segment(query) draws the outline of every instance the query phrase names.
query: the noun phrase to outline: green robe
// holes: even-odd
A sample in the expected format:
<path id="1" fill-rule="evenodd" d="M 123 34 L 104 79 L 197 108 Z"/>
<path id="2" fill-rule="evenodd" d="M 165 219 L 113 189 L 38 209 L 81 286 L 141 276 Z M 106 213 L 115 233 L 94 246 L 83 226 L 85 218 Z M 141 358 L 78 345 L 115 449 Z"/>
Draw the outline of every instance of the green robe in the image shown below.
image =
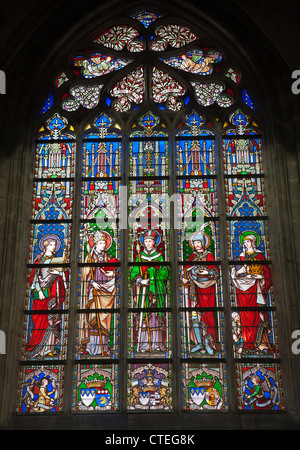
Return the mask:
<path id="1" fill-rule="evenodd" d="M 157 265 L 153 264 L 153 266 L 148 265 L 142 266 L 133 266 L 130 277 L 133 284 L 138 278 L 145 278 L 145 272 L 147 272 L 147 277 L 149 281 L 146 291 L 144 307 L 147 308 L 153 303 L 154 297 L 156 300 L 153 305 L 155 308 L 166 308 L 166 295 L 167 291 L 166 284 L 166 280 L 168 279 L 169 273 L 168 267 L 161 265 Z M 140 262 L 154 263 L 157 262 L 164 262 L 163 256 L 159 251 L 155 250 L 150 254 L 144 251 L 140 253 Z M 142 307 L 141 303 L 142 301 L 142 293 L 143 289 L 141 287 L 139 294 L 138 303 L 138 307 Z M 135 262 L 139 262 L 139 258 L 137 258 Z M 141 268 L 142 269 L 143 277 L 141 274 Z"/>

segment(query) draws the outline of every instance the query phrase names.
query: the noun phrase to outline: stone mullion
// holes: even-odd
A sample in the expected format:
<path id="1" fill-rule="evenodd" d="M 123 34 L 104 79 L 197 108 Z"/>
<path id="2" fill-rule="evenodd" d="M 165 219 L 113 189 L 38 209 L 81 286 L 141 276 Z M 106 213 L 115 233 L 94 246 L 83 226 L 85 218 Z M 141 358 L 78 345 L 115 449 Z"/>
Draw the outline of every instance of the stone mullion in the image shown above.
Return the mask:
<path id="1" fill-rule="evenodd" d="M 64 398 L 63 409 L 65 414 L 69 414 L 72 409 L 74 367 L 76 332 L 77 310 L 78 286 L 78 275 L 79 247 L 80 225 L 81 206 L 82 172 L 83 140 L 81 135 L 77 132 L 75 153 L 74 188 L 73 194 L 74 198 L 73 205 L 72 228 L 72 234 L 70 258 L 70 271 L 69 316 L 67 349 L 67 355 L 65 371 L 64 390 Z"/>

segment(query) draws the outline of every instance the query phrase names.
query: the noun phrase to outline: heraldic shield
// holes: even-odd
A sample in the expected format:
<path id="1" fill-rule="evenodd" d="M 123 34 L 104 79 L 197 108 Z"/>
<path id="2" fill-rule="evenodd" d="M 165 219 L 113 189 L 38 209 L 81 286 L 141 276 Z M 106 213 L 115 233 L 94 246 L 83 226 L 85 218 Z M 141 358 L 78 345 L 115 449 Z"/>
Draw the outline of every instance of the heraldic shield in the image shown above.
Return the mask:
<path id="1" fill-rule="evenodd" d="M 87 383 L 87 388 L 81 388 L 80 392 L 82 403 L 87 407 L 93 404 L 94 399 L 98 406 L 103 407 L 107 406 L 110 401 L 111 396 L 109 390 L 104 387 L 105 383 L 97 380 Z"/>
<path id="2" fill-rule="evenodd" d="M 200 406 L 202 403 L 207 397 L 208 392 L 210 391 L 213 385 L 213 383 L 206 381 L 201 381 L 203 382 L 197 381 L 195 387 L 190 387 L 189 389 L 191 398 L 196 405 Z"/>
<path id="3" fill-rule="evenodd" d="M 94 388 L 82 388 L 80 391 L 81 400 L 83 404 L 87 407 L 89 407 L 93 402 L 96 396 L 96 389 Z"/>
<path id="4" fill-rule="evenodd" d="M 198 406 L 200 406 L 204 399 L 205 395 L 206 388 L 204 387 L 191 387 L 190 390 L 191 399 L 192 399 L 194 403 Z"/>
<path id="5" fill-rule="evenodd" d="M 107 406 L 110 400 L 110 393 L 107 389 L 103 388 L 99 388 L 98 390 L 97 388 L 95 399 L 98 406 L 103 407 Z"/>

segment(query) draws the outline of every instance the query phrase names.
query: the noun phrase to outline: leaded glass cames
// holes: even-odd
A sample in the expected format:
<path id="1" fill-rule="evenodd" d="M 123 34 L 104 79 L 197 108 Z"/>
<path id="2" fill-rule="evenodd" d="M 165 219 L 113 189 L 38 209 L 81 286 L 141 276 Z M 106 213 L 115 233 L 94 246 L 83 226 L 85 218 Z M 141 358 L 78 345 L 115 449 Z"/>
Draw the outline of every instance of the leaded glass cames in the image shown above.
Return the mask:
<path id="1" fill-rule="evenodd" d="M 74 51 L 70 65 L 62 68 L 41 111 L 42 125 L 36 139 L 34 178 L 26 296 L 24 303 L 23 340 L 17 410 L 18 414 L 68 413 L 64 399 L 72 392 L 72 413 L 159 412 L 189 412 L 228 411 L 234 403 L 238 409 L 250 411 L 276 411 L 284 409 L 281 383 L 279 346 L 277 336 L 276 307 L 273 293 L 264 180 L 262 135 L 255 118 L 256 104 L 242 83 L 238 68 L 226 65 L 224 55 L 216 42 L 213 48 L 203 45 L 205 37 L 200 30 L 193 30 L 177 21 L 167 24 L 162 14 L 141 10 L 122 23 L 102 29 L 87 45 L 86 51 Z M 65 379 L 68 347 L 74 349 L 71 381 Z M 79 123 L 84 124 L 81 135 L 76 129 Z"/>

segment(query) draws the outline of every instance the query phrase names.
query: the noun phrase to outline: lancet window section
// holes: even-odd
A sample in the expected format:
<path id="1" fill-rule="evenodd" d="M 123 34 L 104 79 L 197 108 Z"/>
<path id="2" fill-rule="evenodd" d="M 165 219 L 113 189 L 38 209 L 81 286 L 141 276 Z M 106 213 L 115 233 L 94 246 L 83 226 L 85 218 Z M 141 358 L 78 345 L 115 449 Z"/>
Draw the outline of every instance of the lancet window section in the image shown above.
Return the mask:
<path id="1" fill-rule="evenodd" d="M 223 297 L 222 292 L 222 278 L 220 262 L 218 186 L 216 156 L 215 135 L 202 116 L 194 111 L 185 118 L 185 127 L 176 135 L 177 190 L 179 213 L 178 242 L 180 325 L 183 396 L 183 409 L 191 411 L 215 409 L 225 411 L 228 407 L 227 397 L 226 364 Z"/>
<path id="2" fill-rule="evenodd" d="M 128 246 L 129 263 L 128 284 L 129 288 L 128 331 L 128 355 L 129 359 L 128 372 L 128 400 L 127 407 L 129 411 L 162 410 L 169 411 L 173 409 L 172 390 L 172 365 L 170 361 L 173 351 L 172 315 L 171 311 L 172 293 L 170 279 L 170 228 L 168 219 L 169 177 L 169 155 L 168 134 L 157 116 L 149 112 L 140 118 L 137 125 L 130 134 L 129 151 L 129 221 Z"/>
<path id="3" fill-rule="evenodd" d="M 244 410 L 280 410 L 284 408 L 278 342 L 276 312 L 273 292 L 266 206 L 262 152 L 263 143 L 259 128 L 249 115 L 239 109 L 230 115 L 223 134 L 223 156 L 227 220 L 228 251 L 230 278 L 230 288 L 232 315 L 232 332 L 236 365 L 238 397 L 238 408 Z"/>
<path id="4" fill-rule="evenodd" d="M 75 142 L 73 130 L 66 118 L 54 113 L 41 129 L 36 141 L 34 179 L 30 241 L 28 260 L 28 280 L 24 315 L 22 360 L 20 368 L 18 408 L 19 413 L 60 412 L 62 408 L 65 363 L 67 354 L 67 343 L 70 295 L 70 260 L 74 182 Z"/>
<path id="5" fill-rule="evenodd" d="M 119 130 L 115 129 L 111 118 L 105 114 L 100 114 L 88 125 L 84 137 L 82 160 L 79 259 L 76 340 L 73 400 L 73 410 L 80 412 L 115 411 L 119 409 L 119 388 L 118 379 L 120 352 L 120 286 L 121 268 L 120 264 L 121 248 L 121 237 L 119 223 L 119 199 L 122 158 L 122 137 Z"/>

